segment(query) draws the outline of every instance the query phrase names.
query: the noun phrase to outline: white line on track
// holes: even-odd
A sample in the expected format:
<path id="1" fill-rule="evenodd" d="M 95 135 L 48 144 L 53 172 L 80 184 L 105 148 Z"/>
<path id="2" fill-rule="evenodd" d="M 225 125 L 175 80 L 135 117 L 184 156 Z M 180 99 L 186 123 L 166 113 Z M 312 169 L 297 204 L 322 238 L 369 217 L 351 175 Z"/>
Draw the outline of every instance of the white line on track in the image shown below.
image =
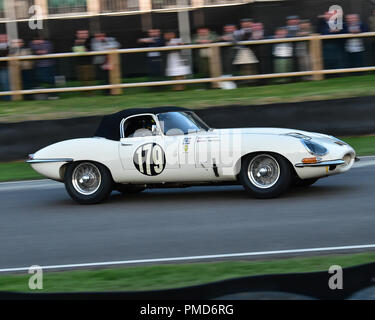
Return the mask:
<path id="1" fill-rule="evenodd" d="M 3 191 L 13 191 L 19 190 L 40 189 L 47 189 L 58 188 L 63 186 L 63 184 L 58 182 L 46 179 L 42 179 L 44 180 L 36 180 L 22 181 L 8 182 L 0 183 L 0 192 Z"/>
<path id="2" fill-rule="evenodd" d="M 236 253 L 212 255 L 192 256 L 181 257 L 159 258 L 149 259 L 129 260 L 117 261 L 86 263 L 72 264 L 58 265 L 40 266 L 44 270 L 51 270 L 56 269 L 60 270 L 65 269 L 83 268 L 108 266 L 138 264 L 172 262 L 191 261 L 200 260 L 213 260 L 218 259 L 233 258 L 257 256 L 283 255 L 288 254 L 308 253 L 315 252 L 330 252 L 352 250 L 375 248 L 375 244 L 367 244 L 365 245 L 339 246 L 333 247 L 310 248 L 304 249 L 279 250 L 275 251 L 264 251 L 254 252 Z M 0 273 L 28 271 L 30 267 L 18 267 L 14 268 L 8 268 L 0 269 Z"/>
<path id="3" fill-rule="evenodd" d="M 361 160 L 360 162 L 354 164 L 353 168 L 355 169 L 356 168 L 360 168 L 372 166 L 375 166 L 375 160 L 369 160 L 365 161 Z"/>

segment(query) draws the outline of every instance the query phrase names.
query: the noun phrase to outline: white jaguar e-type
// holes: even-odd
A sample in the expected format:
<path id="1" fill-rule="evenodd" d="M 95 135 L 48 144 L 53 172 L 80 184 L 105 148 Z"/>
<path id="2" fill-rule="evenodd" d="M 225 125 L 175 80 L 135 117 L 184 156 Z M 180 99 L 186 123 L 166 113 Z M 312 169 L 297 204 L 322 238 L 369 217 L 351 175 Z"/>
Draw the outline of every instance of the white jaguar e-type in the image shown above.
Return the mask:
<path id="1" fill-rule="evenodd" d="M 141 192 L 147 188 L 170 187 L 183 187 L 197 185 L 205 185 L 242 184 L 247 192 L 258 198 L 272 198 L 281 195 L 293 184 L 305 186 L 311 185 L 320 178 L 348 171 L 356 160 L 355 150 L 346 143 L 331 136 L 291 129 L 267 128 L 211 129 L 193 112 L 187 109 L 174 107 L 162 107 L 147 109 L 130 109 L 103 117 L 100 125 L 94 137 L 64 141 L 49 146 L 29 156 L 28 162 L 39 173 L 51 179 L 64 182 L 69 195 L 79 203 L 86 204 L 98 203 L 106 199 L 113 189 L 124 193 Z"/>

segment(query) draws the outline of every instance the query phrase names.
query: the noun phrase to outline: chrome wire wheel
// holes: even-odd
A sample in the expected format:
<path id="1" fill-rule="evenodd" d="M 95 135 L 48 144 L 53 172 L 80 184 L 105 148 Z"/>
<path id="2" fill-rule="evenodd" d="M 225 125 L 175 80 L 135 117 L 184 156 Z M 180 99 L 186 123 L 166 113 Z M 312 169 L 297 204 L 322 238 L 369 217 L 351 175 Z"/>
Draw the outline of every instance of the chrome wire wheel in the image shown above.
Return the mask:
<path id="1" fill-rule="evenodd" d="M 97 166 L 92 163 L 84 162 L 77 165 L 74 169 L 72 176 L 72 184 L 75 190 L 79 193 L 83 195 L 88 196 L 94 194 L 100 187 L 102 178 L 100 171 Z"/>
<path id="2" fill-rule="evenodd" d="M 261 154 L 254 157 L 250 162 L 248 166 L 247 174 L 250 181 L 253 185 L 261 189 L 268 189 L 272 187 L 276 184 L 280 177 L 280 167 L 278 162 L 275 158 L 268 154 Z"/>

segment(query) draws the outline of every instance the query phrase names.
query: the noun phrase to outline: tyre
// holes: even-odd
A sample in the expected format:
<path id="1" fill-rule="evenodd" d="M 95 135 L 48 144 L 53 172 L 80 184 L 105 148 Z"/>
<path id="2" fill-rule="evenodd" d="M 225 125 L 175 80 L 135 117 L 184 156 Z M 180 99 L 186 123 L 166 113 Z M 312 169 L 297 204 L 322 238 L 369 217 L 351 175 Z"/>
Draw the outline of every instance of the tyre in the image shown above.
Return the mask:
<path id="1" fill-rule="evenodd" d="M 288 161 L 280 155 L 272 153 L 258 153 L 260 154 L 251 155 L 244 157 L 242 161 L 241 170 L 238 177 L 240 182 L 248 193 L 257 198 L 264 199 L 274 198 L 284 193 L 289 189 L 292 179 L 292 170 Z"/>
<path id="2" fill-rule="evenodd" d="M 66 170 L 64 179 L 66 190 L 73 200 L 81 204 L 95 204 L 103 201 L 108 197 L 112 190 L 113 182 L 111 174 L 107 168 L 99 163 L 86 161 L 88 162 L 83 162 L 71 163 Z"/>
<path id="3" fill-rule="evenodd" d="M 294 185 L 297 187 L 308 187 L 312 185 L 318 181 L 320 179 L 316 178 L 306 179 L 302 179 L 299 178 L 295 181 Z"/>
<path id="4" fill-rule="evenodd" d="M 133 194 L 143 192 L 146 188 L 143 186 L 133 185 L 117 184 L 115 188 L 118 191 L 124 194 Z"/>

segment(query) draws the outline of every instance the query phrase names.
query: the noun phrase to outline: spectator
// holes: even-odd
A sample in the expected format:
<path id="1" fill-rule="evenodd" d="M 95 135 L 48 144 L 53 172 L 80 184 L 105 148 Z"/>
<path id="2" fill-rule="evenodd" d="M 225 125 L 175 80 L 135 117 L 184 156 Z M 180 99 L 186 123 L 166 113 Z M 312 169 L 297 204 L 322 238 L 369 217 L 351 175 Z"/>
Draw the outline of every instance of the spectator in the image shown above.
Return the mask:
<path id="1" fill-rule="evenodd" d="M 109 72 L 113 67 L 109 60 L 108 55 L 97 55 L 99 56 L 94 56 L 93 63 L 96 67 L 96 78 L 103 81 L 107 84 L 109 83 Z M 118 42 L 113 38 L 107 37 L 105 33 L 96 33 L 91 41 L 91 49 L 94 51 L 102 51 L 114 49 L 118 48 L 120 46 Z M 111 90 L 105 90 L 105 94 L 109 94 Z"/>
<path id="2" fill-rule="evenodd" d="M 182 57 L 180 50 L 176 50 L 174 51 L 170 51 L 167 56 L 166 75 L 173 78 L 175 80 L 180 80 L 184 79 L 186 75 L 191 74 L 190 66 L 187 65 L 187 61 Z M 182 38 L 176 38 L 175 32 L 167 32 L 165 35 L 165 44 L 168 46 L 174 46 L 183 45 Z M 184 84 L 178 84 L 173 86 L 173 90 L 177 90 L 177 91 L 186 89 Z"/>
<path id="3" fill-rule="evenodd" d="M 198 71 L 201 77 L 209 77 L 210 75 L 210 67 L 209 69 L 211 52 L 210 48 L 203 48 L 198 50 Z M 193 38 L 193 43 L 198 44 L 207 44 L 212 43 L 218 40 L 218 36 L 213 32 L 211 32 L 209 28 L 205 27 L 200 27 L 202 28 L 198 28 L 197 33 Z"/>
<path id="4" fill-rule="evenodd" d="M 254 53 L 256 57 L 257 57 L 259 61 L 258 68 L 258 73 L 264 74 L 271 73 L 269 60 L 270 62 L 271 58 L 271 53 L 268 45 L 258 45 L 254 46 Z M 253 23 L 252 30 L 252 35 L 251 39 L 254 40 L 260 40 L 265 39 L 265 34 L 264 27 L 263 23 L 257 22 L 259 23 Z M 266 82 L 266 78 L 260 82 L 264 83 Z"/>
<path id="5" fill-rule="evenodd" d="M 308 41 L 301 41 L 296 44 L 295 49 L 298 65 L 298 70 L 301 71 L 308 71 L 312 69 L 310 53 L 309 52 L 309 46 Z M 312 32 L 312 28 L 311 23 L 307 20 L 301 20 L 299 26 L 299 30 L 297 34 L 297 36 L 302 37 L 309 36 Z M 307 80 L 310 80 L 311 78 L 312 77 L 308 76 L 303 79 Z"/>
<path id="6" fill-rule="evenodd" d="M 282 73 L 291 72 L 293 69 L 293 44 L 289 42 L 285 42 L 281 43 L 273 44 L 273 53 L 274 73 Z M 274 38 L 279 39 L 286 38 L 288 34 L 287 28 L 283 27 L 277 29 Z M 285 82 L 288 80 L 285 78 L 279 78 L 277 82 Z"/>
<path id="7" fill-rule="evenodd" d="M 20 60 L 19 63 L 21 71 L 22 81 L 22 89 L 27 90 L 34 88 L 34 69 L 33 71 L 34 64 L 33 60 Z M 24 41 L 21 39 L 15 39 L 11 41 L 10 55 L 17 56 L 26 56 L 32 54 L 32 49 L 25 47 Z M 25 99 L 31 99 L 32 95 L 25 95 Z"/>
<path id="8" fill-rule="evenodd" d="M 259 62 L 252 50 L 245 46 L 238 46 L 237 49 L 236 55 L 232 64 L 237 65 L 241 75 L 252 75 L 257 73 L 257 65 Z M 234 34 L 235 41 L 247 41 L 252 40 L 252 33 L 253 21 L 250 19 L 241 19 L 241 28 L 235 31 Z"/>
<path id="9" fill-rule="evenodd" d="M 9 91 L 10 89 L 9 81 L 8 62 L 6 61 L 1 61 L 0 64 L 0 87 L 1 85 L 0 91 Z M 7 34 L 0 34 L 0 57 L 7 57 L 9 54 L 9 46 Z M 10 100 L 10 96 L 3 96 L 2 99 L 5 100 Z"/>
<path id="10" fill-rule="evenodd" d="M 300 29 L 300 20 L 299 16 L 295 15 L 291 16 L 288 16 L 287 19 L 287 27 L 286 25 L 287 31 L 287 37 L 296 37 Z"/>
<path id="11" fill-rule="evenodd" d="M 345 43 L 345 47 L 347 59 L 347 66 L 350 68 L 362 67 L 364 64 L 364 53 L 365 49 L 364 40 L 361 38 L 348 38 Z M 361 22 L 358 14 L 348 14 L 346 17 L 346 25 L 343 33 L 356 33 L 367 32 L 367 27 Z"/>
<path id="12" fill-rule="evenodd" d="M 38 59 L 35 63 L 35 80 L 38 86 L 43 85 L 41 86 L 54 87 L 55 85 L 55 73 L 54 68 L 55 64 L 52 59 Z M 32 41 L 31 48 L 34 55 L 45 55 L 49 54 L 53 52 L 53 46 L 51 42 L 47 40 L 40 36 L 41 37 L 37 37 Z M 52 95 L 47 97 L 49 99 L 55 99 L 59 97 Z"/>
<path id="13" fill-rule="evenodd" d="M 226 75 L 233 75 L 233 60 L 237 50 L 233 46 L 229 46 L 227 47 L 222 47 L 222 54 L 223 74 Z M 237 29 L 235 25 L 231 24 L 227 24 L 229 25 L 225 25 L 223 30 L 223 34 L 220 39 L 223 41 L 227 42 L 231 42 L 233 44 L 237 43 L 234 34 Z"/>
<path id="14" fill-rule="evenodd" d="M 261 40 L 265 38 L 264 26 L 263 23 L 259 22 L 257 23 L 253 23 L 252 27 L 252 31 L 251 40 Z"/>
<path id="15" fill-rule="evenodd" d="M 253 29 L 253 20 L 248 18 L 244 19 L 241 19 L 240 24 L 240 29 L 234 31 L 234 35 L 238 41 L 242 41 L 251 40 Z"/>
<path id="16" fill-rule="evenodd" d="M 158 80 L 162 77 L 163 73 L 162 68 L 162 57 L 160 52 L 147 52 L 148 67 L 148 71 L 149 77 Z M 148 37 L 139 39 L 138 42 L 145 45 L 150 48 L 155 47 L 160 47 L 164 46 L 164 41 L 161 35 L 160 29 L 149 29 L 148 32 Z"/>
<path id="17" fill-rule="evenodd" d="M 345 64 L 344 63 L 344 39 L 332 39 L 328 40 L 323 40 L 323 51 L 324 63 L 325 69 L 336 69 L 343 68 Z M 343 34 L 343 29 L 336 28 L 332 28 L 329 22 L 334 13 L 335 12 L 326 12 L 323 16 L 319 16 L 320 20 L 319 25 L 318 32 L 323 35 L 338 34 Z"/>
<path id="18" fill-rule="evenodd" d="M 91 63 L 91 56 L 82 56 L 77 58 L 77 77 L 81 84 L 81 85 L 86 86 L 92 85 L 92 83 L 95 78 L 95 72 L 94 68 Z M 73 52 L 82 53 L 90 51 L 90 47 L 89 30 L 77 30 L 76 34 L 76 38 L 72 48 Z"/>

